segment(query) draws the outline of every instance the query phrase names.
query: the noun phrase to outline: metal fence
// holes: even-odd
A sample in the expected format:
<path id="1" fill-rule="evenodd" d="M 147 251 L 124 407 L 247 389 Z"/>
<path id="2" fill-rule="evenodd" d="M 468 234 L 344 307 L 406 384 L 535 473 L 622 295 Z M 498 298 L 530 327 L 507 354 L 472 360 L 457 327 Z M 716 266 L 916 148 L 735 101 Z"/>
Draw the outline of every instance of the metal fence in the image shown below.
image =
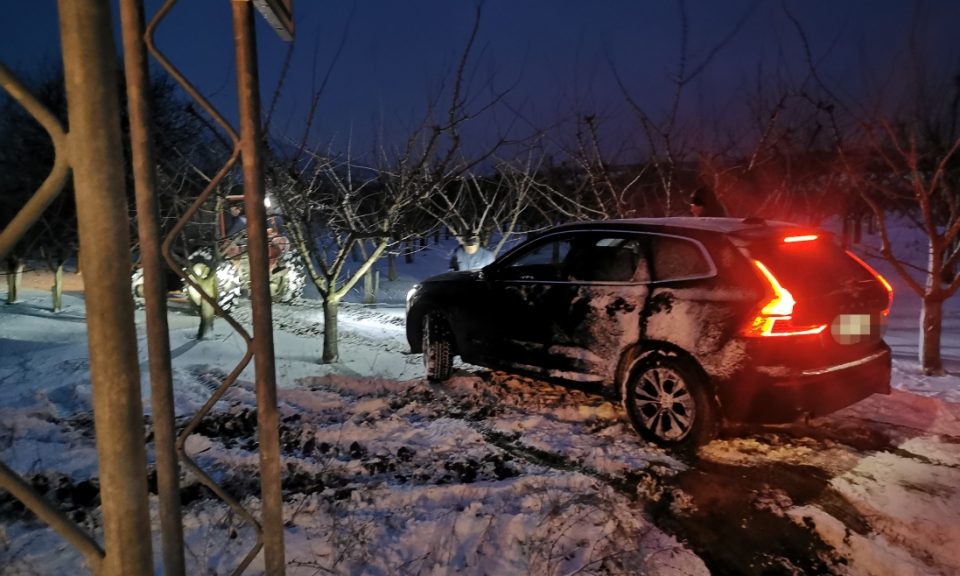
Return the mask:
<path id="1" fill-rule="evenodd" d="M 279 440 L 262 164 L 258 82 L 253 6 L 249 0 L 230 0 L 236 56 L 240 129 L 238 134 L 169 61 L 154 43 L 154 32 L 178 0 L 168 0 L 145 26 L 142 0 L 119 0 L 141 260 L 143 270 L 163 567 L 166 574 L 185 574 L 179 480 L 181 462 L 256 531 L 256 542 L 234 572 L 243 572 L 263 548 L 266 573 L 283 575 L 285 563 L 283 532 Z M 0 234 L 0 260 L 5 257 L 61 191 L 72 170 L 75 191 L 87 312 L 90 366 L 104 530 L 103 546 L 61 513 L 7 466 L 0 462 L 0 488 L 5 489 L 79 550 L 94 573 L 109 575 L 148 574 L 154 571 L 137 347 L 129 269 L 115 263 L 131 261 L 124 182 L 121 125 L 116 58 L 109 2 L 105 0 L 58 0 L 68 107 L 69 134 L 8 69 L 0 63 L 0 85 L 42 125 L 53 142 L 56 160 L 47 179 Z M 248 228 L 253 337 L 211 298 L 199 291 L 248 344 L 246 354 L 204 405 L 176 435 L 163 262 L 197 289 L 195 281 L 183 273 L 171 250 L 172 243 L 241 157 Z M 164 239 L 160 237 L 148 92 L 148 51 L 225 132 L 234 148 L 228 160 Z M 261 482 L 262 518 L 258 520 L 198 466 L 185 449 L 186 440 L 252 359 L 255 363 Z"/>

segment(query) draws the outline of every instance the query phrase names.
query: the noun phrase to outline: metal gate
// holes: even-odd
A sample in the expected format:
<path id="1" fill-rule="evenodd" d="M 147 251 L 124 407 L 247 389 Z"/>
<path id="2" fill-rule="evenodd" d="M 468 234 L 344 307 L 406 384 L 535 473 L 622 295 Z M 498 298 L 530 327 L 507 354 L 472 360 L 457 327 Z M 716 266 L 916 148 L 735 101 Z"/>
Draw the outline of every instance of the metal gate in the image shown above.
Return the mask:
<path id="1" fill-rule="evenodd" d="M 263 548 L 267 574 L 284 574 L 284 556 L 279 442 L 262 166 L 260 156 L 260 106 L 254 27 L 254 4 L 286 40 L 292 33 L 291 0 L 230 0 L 235 43 L 240 117 L 239 134 L 166 59 L 153 41 L 154 32 L 178 0 L 168 0 L 145 27 L 142 0 L 119 0 L 141 256 L 143 267 L 163 565 L 166 574 L 185 574 L 179 482 L 179 461 L 257 531 L 256 543 L 234 572 L 240 574 Z M 131 261 L 124 183 L 119 97 L 110 7 L 108 0 L 58 0 L 70 132 L 65 132 L 60 124 L 1 62 L 0 85 L 42 125 L 54 143 L 55 161 L 49 176 L 0 235 L 0 259 L 4 258 L 60 192 L 72 170 L 76 200 L 87 311 L 90 366 L 100 483 L 104 533 L 102 546 L 37 493 L 25 480 L 0 461 L 0 484 L 80 551 L 95 575 L 149 574 L 154 571 L 137 347 L 129 269 L 115 263 Z M 170 249 L 174 239 L 241 157 L 248 225 L 253 337 L 229 315 L 221 314 L 248 344 L 245 356 L 178 436 L 175 426 L 163 262 L 184 276 Z M 158 220 L 145 47 L 227 134 L 233 146 L 230 158 L 166 237 L 161 240 Z M 261 482 L 262 517 L 259 521 L 207 475 L 186 453 L 185 440 L 253 358 L 255 365 Z M 206 300 L 221 312 L 215 301 L 201 292 Z"/>

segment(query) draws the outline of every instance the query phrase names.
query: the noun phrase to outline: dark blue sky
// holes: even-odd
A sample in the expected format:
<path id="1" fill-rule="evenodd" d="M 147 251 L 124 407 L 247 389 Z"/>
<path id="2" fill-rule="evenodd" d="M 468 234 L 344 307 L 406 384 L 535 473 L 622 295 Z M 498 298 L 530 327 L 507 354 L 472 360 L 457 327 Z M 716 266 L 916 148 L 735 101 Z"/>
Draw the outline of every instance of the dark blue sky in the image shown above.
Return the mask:
<path id="1" fill-rule="evenodd" d="M 823 78 L 851 101 L 865 102 L 906 89 L 911 79 L 911 37 L 924 65 L 954 74 L 960 72 L 960 2 L 952 0 L 907 1 L 903 0 L 689 0 L 686 4 L 688 19 L 688 70 L 694 68 L 733 31 L 737 31 L 686 90 L 682 112 L 687 121 L 704 123 L 735 116 L 762 69 L 769 85 L 775 71 L 785 78 L 798 78 L 806 73 L 802 44 L 784 9 L 785 5 L 802 24 Z M 671 100 L 680 56 L 680 3 L 664 0 L 486 0 L 469 86 L 479 102 L 493 90 L 511 89 L 506 101 L 536 126 L 545 128 L 576 111 L 598 114 L 615 138 L 637 131 L 611 70 L 616 69 L 634 97 L 654 118 L 662 114 Z M 467 0 L 297 0 L 295 55 L 274 125 L 274 135 L 298 138 L 314 83 L 320 83 L 344 35 L 343 48 L 321 100 L 314 138 L 342 149 L 352 137 L 354 149 L 370 148 L 377 132 L 395 140 L 422 119 L 424 106 L 450 76 L 472 24 L 474 2 Z M 158 43 L 198 86 L 230 115 L 235 99 L 229 0 L 181 0 L 159 30 Z M 57 57 L 58 48 L 55 0 L 6 1 L 0 26 L 0 59 L 18 71 Z M 286 46 L 265 24 L 258 27 L 264 101 L 271 96 Z M 493 133 L 516 117 L 502 109 L 485 120 L 485 129 Z M 162 2 L 148 0 L 146 13 L 153 14 Z"/>

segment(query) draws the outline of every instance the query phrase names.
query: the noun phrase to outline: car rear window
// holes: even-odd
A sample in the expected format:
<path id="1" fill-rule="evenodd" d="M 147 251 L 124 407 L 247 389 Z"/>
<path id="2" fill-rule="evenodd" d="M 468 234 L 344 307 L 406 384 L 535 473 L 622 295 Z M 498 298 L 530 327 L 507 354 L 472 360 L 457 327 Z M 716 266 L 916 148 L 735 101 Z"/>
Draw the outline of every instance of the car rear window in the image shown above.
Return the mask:
<path id="1" fill-rule="evenodd" d="M 871 273 L 844 252 L 832 237 L 824 235 L 815 240 L 787 243 L 780 239 L 755 242 L 749 247 L 750 255 L 764 263 L 784 286 L 794 289 L 828 292 L 847 282 L 861 283 L 875 281 Z"/>

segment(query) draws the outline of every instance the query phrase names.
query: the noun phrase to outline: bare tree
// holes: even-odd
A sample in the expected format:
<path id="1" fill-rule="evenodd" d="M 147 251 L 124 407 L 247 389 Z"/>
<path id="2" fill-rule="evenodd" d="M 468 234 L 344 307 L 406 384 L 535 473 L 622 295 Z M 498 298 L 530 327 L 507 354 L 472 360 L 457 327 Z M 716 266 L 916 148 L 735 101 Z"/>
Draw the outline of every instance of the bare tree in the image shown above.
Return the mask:
<path id="1" fill-rule="evenodd" d="M 543 220 L 533 220 L 526 216 L 536 208 L 536 201 L 549 191 L 536 178 L 543 160 L 543 154 L 530 150 L 526 156 L 512 161 L 498 161 L 493 176 L 483 177 L 471 171 L 466 172 L 450 183 L 442 193 L 430 195 L 422 210 L 439 223 L 461 242 L 471 236 L 478 237 L 483 245 L 495 242 L 490 251 L 496 256 L 510 240 L 518 234 L 529 231 L 531 221 L 537 221 L 536 228 Z"/>
<path id="2" fill-rule="evenodd" d="M 612 153 L 602 144 L 600 120 L 596 115 L 579 113 L 576 116 L 576 127 L 573 146 L 566 148 L 565 152 L 575 172 L 552 186 L 553 195 L 561 213 L 575 220 L 627 218 L 640 214 L 647 215 L 658 211 L 652 204 L 648 180 L 655 174 L 656 162 L 630 163 L 618 163 L 609 159 L 619 157 L 619 153 Z"/>
<path id="3" fill-rule="evenodd" d="M 344 157 L 317 150 L 307 150 L 304 137 L 293 160 L 287 164 L 277 191 L 296 243 L 302 254 L 310 276 L 323 299 L 325 324 L 322 362 L 329 363 L 339 360 L 337 313 L 341 300 L 368 272 L 392 244 L 410 240 L 423 232 L 408 225 L 417 219 L 427 201 L 443 194 L 452 184 L 468 176 L 471 170 L 492 158 L 505 141 L 501 138 L 467 158 L 463 150 L 462 129 L 496 106 L 507 93 L 493 90 L 488 98 L 476 103 L 469 89 L 468 79 L 481 19 L 482 6 L 477 5 L 472 28 L 452 76 L 449 91 L 440 89 L 422 119 L 398 149 L 381 146 L 374 165 L 365 166 L 354 161 L 349 153 Z M 355 268 L 347 266 L 355 247 L 362 242 L 365 256 Z M 444 94 L 449 94 L 449 102 L 444 108 L 439 105 Z"/>
<path id="4" fill-rule="evenodd" d="M 945 375 L 941 357 L 942 309 L 943 301 L 954 295 L 960 287 L 960 276 L 953 273 L 960 259 L 958 240 L 960 236 L 960 191 L 955 173 L 960 165 L 960 136 L 948 142 L 945 148 L 921 141 L 916 127 L 896 129 L 890 121 L 882 121 L 879 127 L 867 127 L 867 133 L 875 153 L 889 172 L 887 177 L 862 177 L 863 197 L 877 218 L 881 240 L 881 253 L 908 285 L 922 300 L 919 358 L 923 371 L 928 375 Z M 926 233 L 928 260 L 921 282 L 916 280 L 898 253 L 902 246 L 896 246 L 889 233 L 888 215 L 898 207 L 916 215 L 915 225 Z"/>
<path id="5" fill-rule="evenodd" d="M 671 76 L 672 92 L 670 102 L 664 113 L 656 115 L 651 113 L 631 91 L 619 70 L 611 65 L 616 80 L 624 97 L 639 123 L 646 140 L 648 151 L 648 162 L 658 181 L 663 203 L 661 212 L 668 214 L 677 212 L 678 196 L 687 183 L 684 177 L 688 172 L 692 154 L 697 150 L 696 137 L 684 124 L 681 111 L 685 99 L 693 82 L 706 70 L 714 59 L 737 35 L 756 6 L 749 6 L 722 39 L 706 51 L 705 55 L 697 61 L 691 61 L 689 45 L 689 19 L 685 2 L 681 0 L 677 3 L 680 30 L 678 36 L 679 48 L 676 72 Z"/>
<path id="6" fill-rule="evenodd" d="M 339 161 L 314 155 L 309 169 L 301 174 L 301 181 L 293 181 L 279 190 L 277 196 L 290 228 L 295 244 L 303 257 L 310 278 L 319 291 L 324 306 L 324 336 L 322 358 L 323 363 L 336 362 L 339 358 L 337 318 L 340 302 L 381 256 L 392 241 L 396 227 L 404 211 L 415 205 L 416 197 L 408 194 L 393 195 L 381 186 L 375 173 L 368 171 L 364 174 L 347 160 Z M 346 270 L 354 245 L 368 241 L 372 246 L 365 260 L 354 270 Z"/>

